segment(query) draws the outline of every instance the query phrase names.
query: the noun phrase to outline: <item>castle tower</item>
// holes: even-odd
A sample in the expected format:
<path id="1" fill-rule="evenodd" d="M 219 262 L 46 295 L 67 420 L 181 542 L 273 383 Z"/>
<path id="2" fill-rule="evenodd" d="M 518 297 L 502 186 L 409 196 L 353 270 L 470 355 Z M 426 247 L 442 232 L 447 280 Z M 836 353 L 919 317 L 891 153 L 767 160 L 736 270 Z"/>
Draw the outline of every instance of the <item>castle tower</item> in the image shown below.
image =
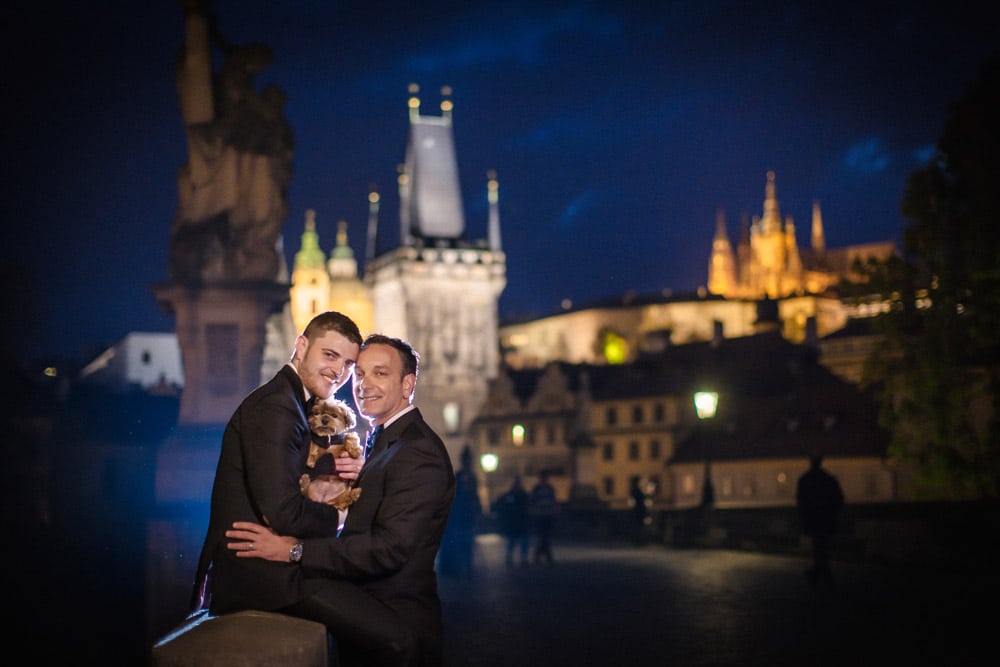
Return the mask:
<path id="1" fill-rule="evenodd" d="M 425 417 L 444 440 L 456 465 L 466 441 L 466 427 L 485 401 L 488 381 L 497 375 L 498 359 L 497 301 L 506 284 L 506 260 L 500 245 L 497 182 L 494 173 L 489 180 L 488 195 L 490 204 L 489 239 L 471 242 L 464 239 L 465 225 L 452 127 L 452 105 L 449 88 L 442 89 L 441 116 L 424 116 L 420 110 L 419 88 L 412 84 L 408 101 L 410 129 L 405 161 L 397 178 L 400 200 L 400 246 L 374 258 L 366 265 L 364 281 L 369 288 L 374 307 L 375 331 L 407 339 L 421 355 L 421 374 L 417 387 L 417 403 Z"/>
<path id="2" fill-rule="evenodd" d="M 293 260 L 292 285 L 290 292 L 293 325 L 296 332 L 301 332 L 315 315 L 328 309 L 330 284 L 330 278 L 326 268 L 326 257 L 319 244 L 319 237 L 315 227 L 315 211 L 309 208 L 305 215 L 305 229 L 301 237 L 301 245 Z"/>
<path id="3" fill-rule="evenodd" d="M 763 215 L 756 225 L 751 237 L 754 259 L 757 264 L 757 282 L 753 287 L 755 292 L 774 298 L 780 297 L 782 278 L 785 267 L 786 251 L 785 240 L 778 201 L 776 196 L 775 175 L 773 171 L 768 170 Z"/>
<path id="4" fill-rule="evenodd" d="M 346 221 L 339 221 L 336 243 L 327 265 L 329 278 L 328 308 L 342 312 L 353 319 L 363 334 L 372 332 L 374 324 L 373 305 L 366 288 L 358 276 L 357 262 L 352 249 L 348 244 Z"/>
<path id="5" fill-rule="evenodd" d="M 792 216 L 787 216 L 785 224 L 785 265 L 780 296 L 801 292 L 803 268 L 796 237 L 795 227 Z"/>
<path id="6" fill-rule="evenodd" d="M 713 240 L 709 271 L 708 289 L 710 293 L 731 297 L 736 297 L 737 290 L 735 256 L 727 232 L 724 212 L 721 208 L 717 211 L 716 222 L 716 232 Z"/>
<path id="7" fill-rule="evenodd" d="M 346 221 L 339 221 L 336 242 L 328 260 L 320 247 L 319 236 L 315 229 L 315 212 L 311 209 L 306 212 L 305 230 L 301 238 L 301 249 L 295 254 L 290 297 L 293 325 L 292 329 L 297 336 L 315 315 L 327 310 L 337 310 L 349 316 L 356 322 L 363 333 L 373 331 L 373 307 L 367 289 L 359 278 L 357 262 L 348 241 Z M 281 346 L 275 350 L 285 356 L 285 349 L 290 350 L 294 342 L 294 335 L 288 340 L 283 340 Z"/>
<path id="8" fill-rule="evenodd" d="M 814 252 L 818 257 L 822 257 L 825 253 L 826 245 L 821 211 L 819 202 L 814 200 L 812 206 L 811 246 Z"/>

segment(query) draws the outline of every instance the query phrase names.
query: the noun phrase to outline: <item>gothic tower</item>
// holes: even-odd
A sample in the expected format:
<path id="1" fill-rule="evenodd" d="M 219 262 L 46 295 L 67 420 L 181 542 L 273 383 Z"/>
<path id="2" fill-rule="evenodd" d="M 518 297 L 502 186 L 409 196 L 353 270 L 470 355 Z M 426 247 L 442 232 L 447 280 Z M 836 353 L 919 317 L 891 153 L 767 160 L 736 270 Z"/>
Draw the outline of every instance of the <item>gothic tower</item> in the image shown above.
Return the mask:
<path id="1" fill-rule="evenodd" d="M 320 247 L 318 234 L 315 227 L 315 211 L 309 208 L 306 212 L 305 229 L 301 237 L 301 248 L 294 254 L 290 300 L 294 332 L 301 332 L 312 318 L 317 314 L 327 310 L 329 301 L 330 277 L 327 272 L 325 254 Z"/>
<path id="2" fill-rule="evenodd" d="M 724 210 L 718 209 L 716 219 L 716 231 L 713 240 L 709 270 L 708 291 L 714 294 L 732 294 L 737 289 L 736 272 L 736 263 L 733 248 L 728 236 Z"/>
<path id="3" fill-rule="evenodd" d="M 400 234 L 398 248 L 378 255 L 374 249 L 375 234 L 369 234 L 369 260 L 364 279 L 373 301 L 375 331 L 406 338 L 421 355 L 421 374 L 417 384 L 416 401 L 428 421 L 443 438 L 455 464 L 466 441 L 466 428 L 486 399 L 488 381 L 496 377 L 499 359 L 497 302 L 506 284 L 506 258 L 500 246 L 497 179 L 491 171 L 486 185 L 489 204 L 488 239 L 473 241 L 465 240 L 465 224 L 452 126 L 452 104 L 449 88 L 442 89 L 441 116 L 422 115 L 417 86 L 411 85 L 408 103 L 410 127 L 405 160 L 398 177 Z M 372 215 L 377 213 L 378 196 L 368 199 L 373 204 Z"/>
<path id="4" fill-rule="evenodd" d="M 762 216 L 753 216 L 751 223 L 741 222 L 739 242 L 734 253 L 728 237 L 723 211 L 717 212 L 716 225 L 709 265 L 708 291 L 732 299 L 778 299 L 803 292 L 807 285 L 818 286 L 809 292 L 819 293 L 827 283 L 814 279 L 813 257 L 823 252 L 824 243 L 818 203 L 814 203 L 812 232 L 813 250 L 809 255 L 811 269 L 807 269 L 796 239 L 796 230 L 792 217 L 787 215 L 782 222 L 776 191 L 774 171 L 768 171 Z"/>

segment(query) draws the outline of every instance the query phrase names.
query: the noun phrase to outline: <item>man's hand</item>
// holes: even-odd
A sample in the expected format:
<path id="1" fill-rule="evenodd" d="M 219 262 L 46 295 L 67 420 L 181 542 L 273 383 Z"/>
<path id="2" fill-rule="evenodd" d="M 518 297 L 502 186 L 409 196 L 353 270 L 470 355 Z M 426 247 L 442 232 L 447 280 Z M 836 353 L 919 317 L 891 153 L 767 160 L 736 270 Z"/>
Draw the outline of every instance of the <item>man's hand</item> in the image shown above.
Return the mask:
<path id="1" fill-rule="evenodd" d="M 345 450 L 337 457 L 333 457 L 337 475 L 342 479 L 352 481 L 357 480 L 361 469 L 364 463 L 364 457 L 354 458 Z"/>
<path id="2" fill-rule="evenodd" d="M 226 537 L 233 541 L 227 543 L 227 548 L 236 552 L 237 557 L 244 558 L 259 558 L 279 562 L 290 562 L 289 554 L 291 548 L 298 540 L 293 537 L 279 536 L 270 529 L 262 525 L 250 522 L 234 522 L 232 529 L 225 532 Z"/>

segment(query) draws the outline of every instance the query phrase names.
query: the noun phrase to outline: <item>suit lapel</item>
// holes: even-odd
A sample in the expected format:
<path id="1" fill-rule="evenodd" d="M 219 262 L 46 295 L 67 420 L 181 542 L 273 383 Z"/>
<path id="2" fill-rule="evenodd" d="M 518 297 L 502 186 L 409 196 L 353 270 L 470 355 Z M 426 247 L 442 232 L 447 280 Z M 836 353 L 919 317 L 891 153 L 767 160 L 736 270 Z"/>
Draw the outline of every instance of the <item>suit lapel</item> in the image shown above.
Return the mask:
<path id="1" fill-rule="evenodd" d="M 369 464 L 376 462 L 388 451 L 392 449 L 401 438 L 403 433 L 410 424 L 422 418 L 421 417 L 419 411 L 414 409 L 401 417 L 390 425 L 384 428 L 378 437 L 372 451 L 371 457 L 362 469 L 361 476 L 363 476 Z"/>

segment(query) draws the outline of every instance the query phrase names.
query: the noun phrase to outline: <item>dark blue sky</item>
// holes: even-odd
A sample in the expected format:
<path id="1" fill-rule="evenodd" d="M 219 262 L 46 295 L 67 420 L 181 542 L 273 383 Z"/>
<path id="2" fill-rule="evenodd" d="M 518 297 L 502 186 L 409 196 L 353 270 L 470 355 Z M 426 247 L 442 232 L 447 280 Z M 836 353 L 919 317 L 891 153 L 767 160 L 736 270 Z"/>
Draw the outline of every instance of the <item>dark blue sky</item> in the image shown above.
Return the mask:
<path id="1" fill-rule="evenodd" d="M 441 85 L 453 87 L 454 127 L 470 236 L 485 237 L 487 169 L 498 171 L 503 242 L 508 257 L 508 285 L 500 301 L 501 317 L 553 312 L 564 297 L 578 302 L 627 292 L 688 291 L 704 283 L 716 208 L 725 207 L 732 233 L 739 215 L 761 213 L 766 170 L 775 170 L 782 213 L 795 218 L 800 243 L 806 243 L 812 199 L 820 200 L 829 246 L 900 238 L 898 204 L 906 176 L 926 160 L 945 122 L 947 110 L 995 47 L 999 32 L 982 3 L 579 2 L 369 2 L 228 0 L 213 2 L 223 35 L 233 43 L 262 42 L 274 48 L 275 62 L 257 81 L 284 87 L 296 145 L 285 242 L 289 257 L 298 247 L 305 211 L 314 208 L 323 249 L 330 251 L 338 219 L 345 219 L 356 255 L 362 259 L 369 186 L 382 193 L 382 225 L 396 229 L 395 165 L 403 161 L 407 130 L 406 85 L 417 82 L 428 114 L 437 107 Z M 83 350 L 137 330 L 173 330 L 173 319 L 160 313 L 149 286 L 166 278 L 171 219 L 176 201 L 175 172 L 187 159 L 172 70 L 183 36 L 180 2 L 112 1 L 104 3 L 18 3 L 9 13 L 4 53 L 3 222 L 2 266 L 24 276 L 12 289 L 31 298 L 19 355 L 80 355 Z"/>

